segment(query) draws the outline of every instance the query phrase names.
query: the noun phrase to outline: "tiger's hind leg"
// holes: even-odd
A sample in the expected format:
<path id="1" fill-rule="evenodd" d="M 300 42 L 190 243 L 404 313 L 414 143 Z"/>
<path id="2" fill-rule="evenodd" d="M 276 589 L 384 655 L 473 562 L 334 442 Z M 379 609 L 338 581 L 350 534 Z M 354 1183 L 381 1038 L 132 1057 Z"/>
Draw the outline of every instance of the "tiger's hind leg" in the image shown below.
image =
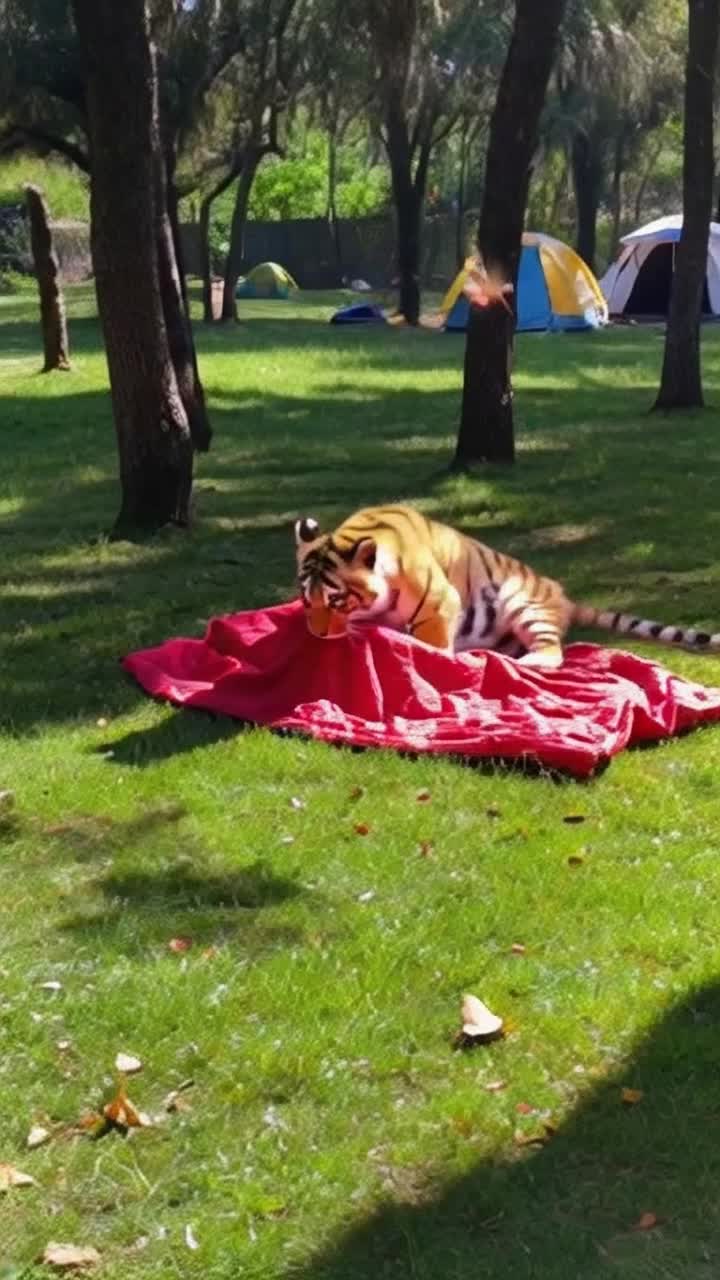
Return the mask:
<path id="1" fill-rule="evenodd" d="M 517 638 L 527 651 L 518 661 L 525 665 L 547 669 L 555 669 L 561 666 L 563 661 L 562 643 L 569 622 L 570 608 L 554 583 L 537 579 L 533 584 L 527 584 L 520 576 L 515 576 L 504 585 L 499 596 L 505 627 Z"/>

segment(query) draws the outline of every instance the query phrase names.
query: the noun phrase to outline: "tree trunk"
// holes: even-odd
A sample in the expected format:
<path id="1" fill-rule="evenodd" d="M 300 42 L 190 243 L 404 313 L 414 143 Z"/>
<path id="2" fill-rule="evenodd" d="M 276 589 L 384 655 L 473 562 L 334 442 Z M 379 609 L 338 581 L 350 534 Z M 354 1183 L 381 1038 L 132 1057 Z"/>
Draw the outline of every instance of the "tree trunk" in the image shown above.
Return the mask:
<path id="1" fill-rule="evenodd" d="M 531 168 L 539 124 L 566 0 L 516 0 L 513 31 L 491 121 L 478 240 L 481 260 L 488 272 L 516 285 Z M 481 308 L 471 307 L 466 344 L 462 410 L 454 467 L 461 469 L 476 461 L 514 462 L 514 439 L 511 376 L 513 317 L 499 304 Z"/>
<path id="2" fill-rule="evenodd" d="M 239 176 L 240 166 L 235 163 L 228 172 L 202 199 L 199 212 L 199 233 L 202 263 L 201 271 L 203 283 L 203 319 L 205 323 L 213 323 L 214 317 L 212 303 L 212 266 L 209 239 L 210 222 L 212 205 Z"/>
<path id="3" fill-rule="evenodd" d="M 70 367 L 66 316 L 57 255 L 54 249 L 49 221 L 49 212 L 41 189 L 28 183 L 25 187 L 26 200 L 30 224 L 31 246 L 40 299 L 41 322 L 44 350 L 44 361 L 43 372 L 58 370 L 67 371 Z"/>
<path id="4" fill-rule="evenodd" d="M 328 181 L 327 204 L 327 218 L 334 247 L 338 276 L 338 285 L 342 280 L 343 274 L 342 251 L 339 222 L 337 210 L 337 150 L 338 146 L 337 129 L 337 120 L 334 118 L 328 131 Z"/>
<path id="5" fill-rule="evenodd" d="M 667 327 L 660 389 L 654 409 L 701 407 L 703 403 L 700 351 L 700 321 L 707 262 L 709 226 L 712 211 L 714 171 L 713 138 L 714 82 L 720 23 L 720 0 L 689 0 L 688 50 L 685 76 L 683 162 L 683 227 L 677 248 Z"/>
<path id="6" fill-rule="evenodd" d="M 599 198 L 599 185 L 592 145 L 585 132 L 577 132 L 573 139 L 571 151 L 571 161 L 577 213 L 576 252 L 595 271 L 596 233 Z"/>
<path id="7" fill-rule="evenodd" d="M 158 173 L 162 165 L 159 136 L 155 51 L 149 40 L 145 0 L 73 0 L 72 9 L 87 70 L 87 115 L 92 157 L 91 192 L 91 233 L 98 305 L 105 339 L 120 460 L 122 503 L 115 527 L 115 537 L 153 531 L 170 522 L 188 524 L 193 468 L 193 447 L 189 423 L 173 363 L 163 307 L 158 252 L 160 222 L 167 220 L 167 210 L 157 211 Z"/>
<path id="8" fill-rule="evenodd" d="M 466 247 L 464 221 L 468 140 L 469 126 L 466 116 L 462 123 L 460 138 L 460 146 L 455 225 L 455 251 L 457 270 L 461 269 L 466 257 Z"/>
<path id="9" fill-rule="evenodd" d="M 420 311 L 420 292 L 419 281 L 421 214 L 425 191 L 424 182 L 419 186 L 412 176 L 412 152 L 408 135 L 407 122 L 401 105 L 393 100 L 388 104 L 386 114 L 386 146 L 390 166 L 396 225 L 396 260 L 399 294 L 398 311 L 410 325 L 418 325 Z"/>
<path id="10" fill-rule="evenodd" d="M 235 292 L 244 261 L 244 237 L 249 201 L 256 172 L 265 153 L 266 149 L 250 142 L 245 152 L 237 188 L 230 233 L 230 243 L 226 262 L 224 279 L 222 321 L 237 320 L 237 312 Z"/>
<path id="11" fill-rule="evenodd" d="M 624 137 L 620 134 L 616 139 L 613 169 L 612 194 L 612 222 L 610 252 L 612 258 L 615 255 L 620 238 L 623 215 L 623 179 L 625 155 Z"/>
<path id="12" fill-rule="evenodd" d="M 187 414 L 193 445 L 196 451 L 205 452 L 209 449 L 212 433 L 206 407 L 203 387 L 200 379 L 189 313 L 185 277 L 183 268 L 177 194 L 173 178 L 174 163 L 162 158 L 158 152 L 156 167 L 155 211 L 157 224 L 159 273 L 161 297 L 171 354 L 181 397 Z"/>

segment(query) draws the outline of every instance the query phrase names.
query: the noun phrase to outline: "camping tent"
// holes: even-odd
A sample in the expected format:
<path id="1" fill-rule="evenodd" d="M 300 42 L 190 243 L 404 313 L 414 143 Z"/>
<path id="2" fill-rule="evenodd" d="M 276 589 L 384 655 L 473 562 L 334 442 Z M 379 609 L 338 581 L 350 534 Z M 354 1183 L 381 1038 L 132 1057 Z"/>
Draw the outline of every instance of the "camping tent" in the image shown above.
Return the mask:
<path id="1" fill-rule="evenodd" d="M 673 215 L 658 219 L 623 237 L 619 256 L 602 278 L 601 285 L 606 296 L 611 314 L 648 315 L 665 316 L 668 311 L 676 248 L 682 230 L 682 215 Z M 707 268 L 703 299 L 703 313 L 713 315 L 720 315 L 720 224 L 711 222 L 708 245 Z"/>
<path id="2" fill-rule="evenodd" d="M 599 285 L 591 270 L 571 248 L 559 240 L 541 233 L 526 232 L 523 236 L 517 291 L 517 327 L 518 331 L 541 330 L 573 330 L 597 327 L 608 320 L 607 306 Z M 456 277 L 441 306 L 441 310 L 447 313 L 446 330 L 466 330 L 470 305 L 462 292 L 467 266 Z"/>
<path id="3" fill-rule="evenodd" d="M 298 286 L 290 274 L 281 266 L 272 262 L 264 262 L 253 268 L 246 277 L 239 281 L 236 291 L 236 296 L 240 298 L 287 298 L 291 290 L 296 290 Z"/>

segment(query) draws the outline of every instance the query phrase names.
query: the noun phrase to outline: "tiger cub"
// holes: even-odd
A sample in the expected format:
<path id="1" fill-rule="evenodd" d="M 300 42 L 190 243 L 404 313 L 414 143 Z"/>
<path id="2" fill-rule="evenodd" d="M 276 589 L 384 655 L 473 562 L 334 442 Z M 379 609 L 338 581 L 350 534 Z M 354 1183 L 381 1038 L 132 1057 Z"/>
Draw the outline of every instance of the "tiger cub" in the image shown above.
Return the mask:
<path id="1" fill-rule="evenodd" d="M 563 663 L 562 643 L 570 624 L 595 627 L 706 652 L 720 650 L 720 635 L 679 628 L 575 603 L 568 599 L 559 583 L 535 573 L 530 567 L 404 505 L 370 507 L 356 512 L 331 533 L 322 534 L 314 518 L 299 519 L 295 526 L 298 580 L 310 632 L 323 638 L 357 630 L 364 624 L 379 624 L 403 631 L 445 652 L 493 648 L 530 665 L 553 668 Z"/>

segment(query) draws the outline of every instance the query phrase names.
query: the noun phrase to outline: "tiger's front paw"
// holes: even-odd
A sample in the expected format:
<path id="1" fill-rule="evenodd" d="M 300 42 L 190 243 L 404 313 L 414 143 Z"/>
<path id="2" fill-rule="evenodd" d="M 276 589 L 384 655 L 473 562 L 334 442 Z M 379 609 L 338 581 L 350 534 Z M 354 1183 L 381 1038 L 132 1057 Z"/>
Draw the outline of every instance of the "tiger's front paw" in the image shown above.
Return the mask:
<path id="1" fill-rule="evenodd" d="M 563 654 L 561 650 L 549 649 L 526 653 L 517 660 L 520 664 L 541 669 L 556 669 L 563 665 Z"/>

